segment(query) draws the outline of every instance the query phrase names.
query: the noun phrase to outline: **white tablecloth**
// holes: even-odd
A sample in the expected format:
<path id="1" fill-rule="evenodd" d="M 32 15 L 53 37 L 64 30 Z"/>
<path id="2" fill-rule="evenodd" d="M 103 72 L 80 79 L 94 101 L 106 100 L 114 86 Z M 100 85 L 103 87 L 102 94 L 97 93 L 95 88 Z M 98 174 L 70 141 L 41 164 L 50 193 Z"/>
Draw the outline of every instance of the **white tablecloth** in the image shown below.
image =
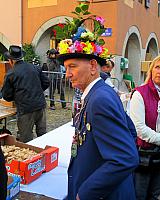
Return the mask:
<path id="1" fill-rule="evenodd" d="M 72 140 L 74 133 L 74 129 L 71 125 L 71 122 L 68 123 L 52 131 L 47 133 L 44 135 L 33 140 L 28 143 L 32 145 L 43 148 L 47 145 L 54 146 L 59 148 L 59 161 L 58 165 L 59 166 L 47 173 L 42 174 L 38 179 L 27 185 L 21 185 L 21 190 L 23 191 L 35 193 L 40 194 L 57 199 L 63 199 L 67 194 L 67 171 L 70 159 L 71 153 L 71 146 Z"/>

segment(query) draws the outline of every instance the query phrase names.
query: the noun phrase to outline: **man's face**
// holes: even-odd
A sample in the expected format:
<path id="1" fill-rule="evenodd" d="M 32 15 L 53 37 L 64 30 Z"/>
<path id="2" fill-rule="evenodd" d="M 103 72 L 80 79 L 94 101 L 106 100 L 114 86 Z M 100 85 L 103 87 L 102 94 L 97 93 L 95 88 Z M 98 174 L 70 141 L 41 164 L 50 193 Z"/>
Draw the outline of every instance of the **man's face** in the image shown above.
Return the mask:
<path id="1" fill-rule="evenodd" d="M 97 78 L 99 73 L 98 72 L 97 62 L 94 60 L 76 59 L 69 59 L 64 62 L 64 63 L 66 70 L 66 77 L 70 79 L 73 87 L 75 88 L 79 88 L 80 90 L 84 91 L 87 86 L 95 79 Z"/>
<path id="2" fill-rule="evenodd" d="M 55 54 L 51 54 L 50 53 L 49 58 L 55 59 L 53 58 L 56 58 Z"/>
<path id="3" fill-rule="evenodd" d="M 159 86 L 160 86 L 160 60 L 158 61 L 156 61 L 154 66 L 152 70 L 152 78 L 153 82 Z"/>
<path id="4" fill-rule="evenodd" d="M 109 73 L 111 72 L 112 68 L 111 66 L 105 65 L 106 66 L 102 66 L 101 69 L 102 72 Z"/>

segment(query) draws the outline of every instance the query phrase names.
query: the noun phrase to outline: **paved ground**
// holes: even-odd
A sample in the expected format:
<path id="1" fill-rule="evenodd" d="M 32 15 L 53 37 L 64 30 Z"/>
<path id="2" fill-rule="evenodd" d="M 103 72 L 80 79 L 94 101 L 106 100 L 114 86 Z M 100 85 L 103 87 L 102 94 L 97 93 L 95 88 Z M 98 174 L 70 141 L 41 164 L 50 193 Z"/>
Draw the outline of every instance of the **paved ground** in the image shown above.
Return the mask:
<path id="1" fill-rule="evenodd" d="M 72 112 L 71 109 L 71 104 L 67 104 L 67 109 L 62 109 L 61 104 L 57 102 L 56 105 L 56 110 L 50 110 L 48 105 L 49 103 L 48 101 L 47 104 L 46 112 L 47 124 L 47 132 L 48 132 L 55 129 L 64 124 L 70 121 L 71 121 Z M 17 131 L 17 128 L 15 116 L 13 117 L 8 118 L 7 123 L 7 129 L 10 130 L 13 135 L 16 135 Z M 0 129 L 3 125 L 4 124 L 0 124 Z"/>
<path id="2" fill-rule="evenodd" d="M 20 192 L 19 195 L 14 198 L 14 200 L 55 200 L 55 199 L 47 197 L 43 195 L 41 195 L 25 192 Z"/>

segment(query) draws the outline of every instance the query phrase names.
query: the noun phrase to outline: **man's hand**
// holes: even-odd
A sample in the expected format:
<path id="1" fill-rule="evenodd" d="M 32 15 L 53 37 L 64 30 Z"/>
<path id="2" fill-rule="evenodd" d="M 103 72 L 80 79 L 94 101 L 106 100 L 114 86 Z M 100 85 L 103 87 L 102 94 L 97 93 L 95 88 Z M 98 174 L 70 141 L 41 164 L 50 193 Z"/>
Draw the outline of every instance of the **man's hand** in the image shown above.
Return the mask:
<path id="1" fill-rule="evenodd" d="M 77 193 L 76 200 L 80 200 L 79 195 Z"/>

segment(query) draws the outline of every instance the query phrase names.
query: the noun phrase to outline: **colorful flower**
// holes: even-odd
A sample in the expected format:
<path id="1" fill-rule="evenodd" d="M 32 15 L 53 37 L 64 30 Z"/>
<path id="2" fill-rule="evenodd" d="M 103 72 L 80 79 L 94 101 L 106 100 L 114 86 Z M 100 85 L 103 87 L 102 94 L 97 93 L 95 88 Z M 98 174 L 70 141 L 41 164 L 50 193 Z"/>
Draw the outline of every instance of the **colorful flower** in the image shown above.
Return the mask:
<path id="1" fill-rule="evenodd" d="M 56 38 L 56 30 L 53 29 L 53 34 Z"/>
<path id="2" fill-rule="evenodd" d="M 96 19 L 96 21 L 100 22 L 101 25 L 104 25 L 105 19 L 99 16 L 97 16 Z"/>
<path id="3" fill-rule="evenodd" d="M 108 49 L 103 47 L 102 50 L 102 54 L 101 52 L 100 57 L 106 59 L 108 55 Z"/>
<path id="4" fill-rule="evenodd" d="M 89 41 L 85 42 L 86 45 L 83 49 L 84 53 L 89 54 L 94 54 L 94 49 L 92 45 Z"/>
<path id="5" fill-rule="evenodd" d="M 89 41 L 94 41 L 95 39 L 94 34 L 92 32 L 88 31 L 83 33 L 82 33 L 80 37 L 84 39 L 91 40 Z"/>
<path id="6" fill-rule="evenodd" d="M 64 28 L 64 24 L 60 23 L 57 25 L 61 28 Z"/>
<path id="7" fill-rule="evenodd" d="M 83 46 L 80 41 L 75 41 L 74 44 L 76 51 L 77 52 L 81 52 L 79 53 L 83 52 Z"/>

